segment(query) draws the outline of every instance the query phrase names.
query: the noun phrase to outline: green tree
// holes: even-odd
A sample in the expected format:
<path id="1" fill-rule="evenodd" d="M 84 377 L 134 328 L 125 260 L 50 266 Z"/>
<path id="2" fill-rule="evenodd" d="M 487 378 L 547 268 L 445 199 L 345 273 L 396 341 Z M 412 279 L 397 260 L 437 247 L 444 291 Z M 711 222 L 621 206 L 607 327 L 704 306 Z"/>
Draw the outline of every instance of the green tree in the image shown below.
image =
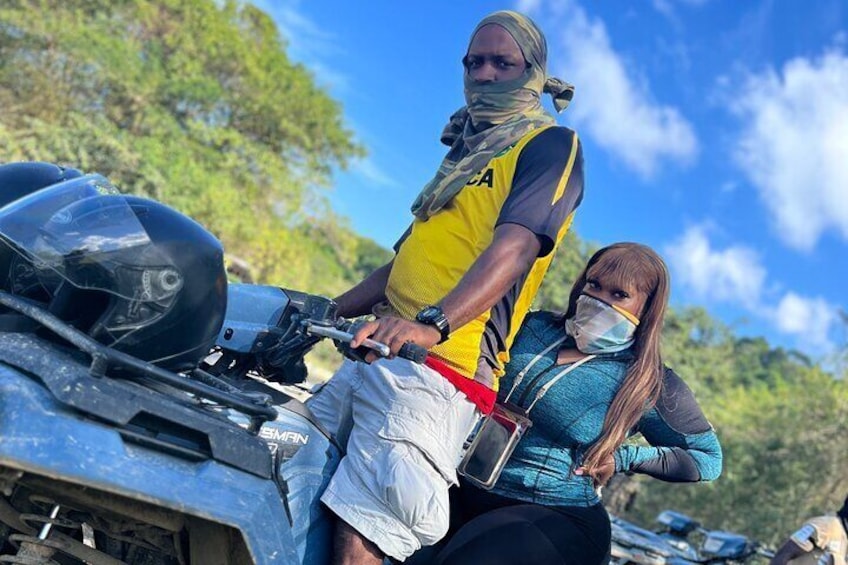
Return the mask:
<path id="1" fill-rule="evenodd" d="M 42 160 L 66 163 L 108 176 L 124 191 L 160 199 L 197 219 L 222 239 L 226 248 L 257 269 L 257 279 L 292 285 L 338 286 L 339 282 L 324 284 L 321 271 L 304 268 L 313 254 L 301 226 L 307 219 L 302 211 L 321 198 L 320 188 L 329 185 L 331 170 L 363 152 L 344 125 L 340 106 L 317 85 L 309 70 L 287 58 L 284 41 L 270 17 L 247 2 L 207 0 L 11 0 L 0 7 L 0 125 L 0 149 L 4 160 Z"/>
<path id="2" fill-rule="evenodd" d="M 818 369 L 810 369 L 800 379 L 771 386 L 763 382 L 752 386 L 738 386 L 728 390 L 707 409 L 721 441 L 725 460 L 723 475 L 710 485 L 680 485 L 644 480 L 632 516 L 646 523 L 662 509 L 674 508 L 690 514 L 709 527 L 742 532 L 768 543 L 776 544 L 808 517 L 828 512 L 839 507 L 848 490 L 848 476 L 843 472 L 848 464 L 848 439 L 845 432 L 848 421 L 848 388 L 845 383 Z"/>
<path id="3" fill-rule="evenodd" d="M 568 299 L 573 283 L 586 264 L 592 253 L 597 250 L 597 246 L 583 242 L 573 231 L 568 231 L 558 246 L 549 269 L 533 303 L 535 309 L 563 311 L 567 308 Z"/>

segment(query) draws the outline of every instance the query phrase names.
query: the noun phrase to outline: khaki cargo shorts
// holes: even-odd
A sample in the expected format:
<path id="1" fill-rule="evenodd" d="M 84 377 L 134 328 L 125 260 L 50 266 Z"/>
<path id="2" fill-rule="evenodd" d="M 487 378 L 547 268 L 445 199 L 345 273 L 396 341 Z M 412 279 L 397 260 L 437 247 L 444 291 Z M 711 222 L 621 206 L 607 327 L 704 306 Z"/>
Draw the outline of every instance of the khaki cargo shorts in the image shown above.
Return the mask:
<path id="1" fill-rule="evenodd" d="M 346 360 L 343 366 L 307 403 L 311 411 L 347 451 L 321 499 L 339 517 L 375 544 L 387 555 L 403 561 L 423 545 L 434 544 L 446 534 L 449 523 L 448 489 L 457 482 L 455 470 L 460 458 L 463 443 L 481 415 L 475 405 L 438 373 L 426 366 L 397 358 L 379 360 L 369 365 Z"/>

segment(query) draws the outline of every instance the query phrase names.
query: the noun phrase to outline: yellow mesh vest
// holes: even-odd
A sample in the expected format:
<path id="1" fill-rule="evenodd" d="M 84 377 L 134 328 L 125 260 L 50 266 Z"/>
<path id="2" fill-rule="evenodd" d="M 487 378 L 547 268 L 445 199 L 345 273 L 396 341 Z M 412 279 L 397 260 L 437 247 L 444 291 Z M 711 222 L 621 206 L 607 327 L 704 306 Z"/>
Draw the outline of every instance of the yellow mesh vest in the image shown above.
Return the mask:
<path id="1" fill-rule="evenodd" d="M 493 158 L 448 205 L 425 221 L 415 219 L 410 233 L 399 247 L 387 285 L 386 294 L 392 306 L 402 318 L 411 319 L 425 306 L 436 304 L 453 289 L 492 240 L 497 219 L 510 190 L 519 155 L 528 142 L 547 128 L 540 128 L 525 135 L 516 145 Z M 481 349 L 481 338 L 490 315 L 488 310 L 461 328 L 453 328 L 450 339 L 432 348 L 430 352 L 467 377 L 474 378 Z M 555 250 L 533 264 L 513 310 L 510 334 L 507 338 L 507 348 L 511 344 L 552 260 Z M 575 138 L 566 169 L 557 188 L 552 204 L 562 197 L 575 160 L 578 146 Z M 557 236 L 557 245 L 570 226 L 573 215 L 569 215 Z M 508 360 L 508 352 L 504 351 L 498 355 L 501 366 Z M 501 368 L 495 368 L 496 375 L 502 374 Z"/>

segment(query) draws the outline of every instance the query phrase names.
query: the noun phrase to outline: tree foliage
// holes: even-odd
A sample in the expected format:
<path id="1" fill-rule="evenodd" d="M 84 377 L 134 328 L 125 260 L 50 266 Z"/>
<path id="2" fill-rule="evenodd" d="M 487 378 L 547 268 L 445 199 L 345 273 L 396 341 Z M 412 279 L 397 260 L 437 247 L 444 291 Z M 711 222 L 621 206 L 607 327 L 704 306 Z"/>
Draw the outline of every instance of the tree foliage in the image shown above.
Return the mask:
<path id="1" fill-rule="evenodd" d="M 690 485 L 669 484 L 643 477 L 629 479 L 638 482 L 636 500 L 629 500 L 630 510 L 622 513 L 648 525 L 662 509 L 672 508 L 688 513 L 709 527 L 741 532 L 767 543 L 777 544 L 806 518 L 832 511 L 839 507 L 848 490 L 848 438 L 845 433 L 848 422 L 848 384 L 796 352 L 770 347 L 764 339 L 738 338 L 699 308 L 669 315 L 664 332 L 665 360 L 681 374 L 693 390 L 720 438 L 724 455 L 724 471 L 715 483 Z"/>
<path id="2" fill-rule="evenodd" d="M 343 272 L 332 282 L 303 267 L 312 255 L 309 230 L 301 228 L 312 220 L 302 212 L 322 196 L 318 189 L 329 184 L 331 171 L 362 152 L 343 123 L 341 107 L 318 86 L 309 70 L 287 58 L 284 40 L 269 16 L 250 4 L 233 1 L 197 0 L 14 0 L 0 6 L 0 150 L 3 161 L 41 160 L 65 163 L 109 176 L 124 191 L 160 199 L 195 218 L 221 238 L 229 252 L 241 257 L 257 270 L 257 280 L 330 291 L 346 286 L 354 271 Z M 347 229 L 346 265 L 356 263 L 359 240 Z M 321 220 L 331 225 L 336 219 L 325 209 Z"/>
<path id="3" fill-rule="evenodd" d="M 581 241 L 573 231 L 569 231 L 565 235 L 559 245 L 548 271 L 535 299 L 533 305 L 534 309 L 561 311 L 565 311 L 572 286 L 577 277 L 584 267 L 590 256 L 597 250 L 597 246 L 593 246 Z"/>
<path id="4" fill-rule="evenodd" d="M 844 437 L 848 418 L 848 389 L 846 383 L 816 369 L 808 369 L 802 377 L 771 384 L 739 385 L 726 389 L 705 407 L 721 440 L 725 461 L 723 474 L 716 482 L 708 485 L 673 485 L 642 479 L 640 493 L 632 515 L 646 524 L 662 509 L 675 508 L 694 516 L 710 527 L 742 532 L 768 543 L 777 544 L 809 517 L 831 512 L 840 507 L 848 489 L 848 476 L 844 471 L 848 465 L 848 440 Z"/>

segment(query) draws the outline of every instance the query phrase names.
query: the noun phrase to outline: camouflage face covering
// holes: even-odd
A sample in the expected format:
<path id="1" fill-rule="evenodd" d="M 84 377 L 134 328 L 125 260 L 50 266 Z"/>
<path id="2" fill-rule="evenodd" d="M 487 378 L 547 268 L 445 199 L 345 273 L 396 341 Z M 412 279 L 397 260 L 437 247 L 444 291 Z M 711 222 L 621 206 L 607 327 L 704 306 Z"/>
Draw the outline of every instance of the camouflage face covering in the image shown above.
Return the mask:
<path id="1" fill-rule="evenodd" d="M 471 38 L 485 25 L 493 24 L 500 25 L 515 39 L 528 65 L 523 75 L 516 79 L 499 82 L 477 83 L 465 72 L 465 90 L 466 106 L 454 113 L 442 134 L 441 142 L 451 147 L 433 179 L 427 183 L 412 205 L 413 214 L 424 221 L 451 200 L 495 155 L 516 142 L 533 129 L 554 124 L 556 120 L 541 107 L 541 92 L 551 94 L 556 112 L 564 111 L 573 96 L 574 87 L 558 79 L 546 76 L 547 47 L 543 34 L 529 18 L 513 11 L 499 11 L 483 19 L 473 31 Z"/>

